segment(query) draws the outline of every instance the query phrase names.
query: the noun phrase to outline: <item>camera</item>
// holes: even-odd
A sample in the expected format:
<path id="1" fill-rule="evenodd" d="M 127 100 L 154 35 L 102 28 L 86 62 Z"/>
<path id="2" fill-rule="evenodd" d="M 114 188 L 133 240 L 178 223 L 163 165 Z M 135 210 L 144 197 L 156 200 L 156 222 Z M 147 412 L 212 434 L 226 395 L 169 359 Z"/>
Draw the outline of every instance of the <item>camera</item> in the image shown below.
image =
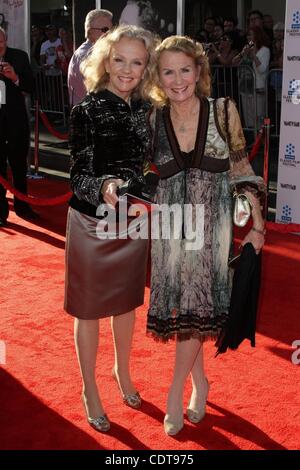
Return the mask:
<path id="1" fill-rule="evenodd" d="M 212 50 L 213 46 L 218 47 L 220 44 L 220 42 L 218 41 L 214 42 L 208 43 L 202 43 L 203 49 L 204 47 L 205 52 L 207 52 L 211 50 Z"/>
<path id="2" fill-rule="evenodd" d="M 243 57 L 246 52 L 247 51 L 252 49 L 255 45 L 253 41 L 249 41 L 244 47 L 240 53 L 238 55 L 239 57 Z"/>
<path id="3" fill-rule="evenodd" d="M 255 45 L 253 41 L 249 41 L 245 46 L 245 49 L 252 49 Z"/>

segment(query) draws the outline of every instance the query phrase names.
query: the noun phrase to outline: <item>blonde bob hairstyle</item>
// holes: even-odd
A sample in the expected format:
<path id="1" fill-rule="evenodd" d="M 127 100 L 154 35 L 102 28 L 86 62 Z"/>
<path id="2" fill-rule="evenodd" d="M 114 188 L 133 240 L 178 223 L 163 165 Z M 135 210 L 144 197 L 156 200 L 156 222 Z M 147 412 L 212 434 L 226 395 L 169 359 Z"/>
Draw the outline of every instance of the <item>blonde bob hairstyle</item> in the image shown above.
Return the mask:
<path id="1" fill-rule="evenodd" d="M 166 38 L 156 47 L 156 62 L 152 71 L 153 79 L 153 86 L 150 95 L 151 99 L 155 105 L 160 107 L 166 105 L 168 102 L 168 98 L 161 87 L 159 77 L 159 66 L 161 54 L 166 51 L 171 52 L 181 52 L 194 60 L 196 66 L 200 65 L 201 67 L 199 80 L 196 84 L 195 94 L 199 97 L 208 97 L 211 93 L 211 77 L 208 59 L 201 44 L 186 36 L 179 36 L 175 35 Z"/>
<path id="2" fill-rule="evenodd" d="M 87 91 L 96 93 L 104 89 L 109 81 L 109 75 L 106 71 L 105 67 L 105 63 L 109 58 L 113 46 L 119 42 L 123 38 L 127 38 L 135 40 L 139 40 L 143 42 L 148 53 L 149 57 L 142 81 L 134 91 L 133 96 L 137 98 L 149 99 L 149 96 L 152 83 L 151 71 L 153 67 L 155 48 L 157 44 L 157 39 L 148 31 L 140 27 L 129 25 L 121 25 L 111 30 L 106 34 L 97 40 L 92 48 L 91 52 L 85 61 L 81 65 L 80 69 L 84 77 L 84 81 Z"/>

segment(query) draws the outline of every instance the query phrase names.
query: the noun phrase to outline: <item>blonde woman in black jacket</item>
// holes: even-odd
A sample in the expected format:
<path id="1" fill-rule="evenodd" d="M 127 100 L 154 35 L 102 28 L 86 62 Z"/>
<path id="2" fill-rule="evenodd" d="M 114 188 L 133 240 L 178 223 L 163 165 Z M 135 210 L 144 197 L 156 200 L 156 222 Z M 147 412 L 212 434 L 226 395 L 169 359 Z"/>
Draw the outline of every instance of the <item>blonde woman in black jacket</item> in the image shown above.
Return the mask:
<path id="1" fill-rule="evenodd" d="M 75 344 L 83 382 L 82 398 L 90 425 L 98 431 L 105 432 L 109 430 L 110 424 L 100 398 L 95 378 L 95 368 L 98 345 L 99 319 L 111 316 L 115 351 L 115 361 L 113 375 L 119 386 L 124 403 L 133 408 L 141 407 L 141 398 L 130 378 L 129 363 L 135 318 L 135 308 L 143 304 L 148 244 L 147 239 L 115 238 L 101 239 L 100 234 L 103 221 L 97 217 L 103 203 L 109 208 L 115 207 L 118 202 L 117 187 L 131 178 L 142 178 L 144 161 L 149 151 L 150 140 L 147 131 L 145 105 L 141 99 L 150 83 L 149 69 L 154 43 L 151 33 L 134 26 L 120 26 L 96 42 L 91 54 L 82 67 L 88 94 L 83 102 L 73 108 L 71 115 L 71 186 L 74 194 L 70 202 L 67 230 L 66 261 L 66 283 L 65 310 L 75 318 Z"/>

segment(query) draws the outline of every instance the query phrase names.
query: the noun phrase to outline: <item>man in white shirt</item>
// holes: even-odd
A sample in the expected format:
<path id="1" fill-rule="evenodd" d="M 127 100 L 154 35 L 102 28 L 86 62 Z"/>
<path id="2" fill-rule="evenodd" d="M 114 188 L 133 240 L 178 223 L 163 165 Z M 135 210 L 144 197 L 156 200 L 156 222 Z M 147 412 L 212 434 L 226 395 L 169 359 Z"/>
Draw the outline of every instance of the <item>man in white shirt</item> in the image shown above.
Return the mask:
<path id="1" fill-rule="evenodd" d="M 85 34 L 86 40 L 74 53 L 69 64 L 68 73 L 68 85 L 70 105 L 72 107 L 82 101 L 87 93 L 84 84 L 83 77 L 80 71 L 80 65 L 89 53 L 93 44 L 111 28 L 113 15 L 110 11 L 101 9 L 89 11 L 86 17 L 85 22 Z"/>
<path id="2" fill-rule="evenodd" d="M 48 40 L 42 43 L 40 53 L 40 61 L 41 65 L 45 68 L 45 75 L 50 76 L 59 75 L 60 71 L 57 65 L 57 57 L 56 48 L 62 44 L 61 40 L 58 36 L 58 31 L 55 25 L 48 25 L 46 28 L 46 33 Z"/>

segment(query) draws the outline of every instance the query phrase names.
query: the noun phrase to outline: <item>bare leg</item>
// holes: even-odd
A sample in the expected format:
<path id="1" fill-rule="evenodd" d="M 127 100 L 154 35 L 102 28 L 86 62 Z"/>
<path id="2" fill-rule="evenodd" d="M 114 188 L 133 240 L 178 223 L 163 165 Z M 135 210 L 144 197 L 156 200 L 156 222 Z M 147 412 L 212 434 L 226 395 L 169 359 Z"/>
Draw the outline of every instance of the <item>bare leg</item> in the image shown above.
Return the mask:
<path id="1" fill-rule="evenodd" d="M 203 342 L 201 345 L 193 366 L 191 372 L 192 384 L 193 388 L 189 406 L 189 408 L 196 410 L 200 409 L 204 402 L 206 398 L 207 388 L 207 384 L 205 376 L 204 368 L 203 347 Z"/>
<path id="2" fill-rule="evenodd" d="M 170 417 L 170 420 L 174 422 L 178 422 L 182 419 L 183 413 L 183 392 L 186 379 L 190 372 L 201 347 L 201 344 L 198 339 L 192 338 L 185 341 L 177 341 L 176 346 L 176 354 L 173 380 L 169 391 L 167 403 L 167 413 Z"/>
<path id="3" fill-rule="evenodd" d="M 103 415 L 104 412 L 99 395 L 95 377 L 95 372 L 96 360 L 99 338 L 99 320 L 84 320 L 76 318 L 74 324 L 74 332 L 75 346 L 83 383 L 83 396 L 85 403 L 87 413 L 89 417 L 96 418 Z"/>
<path id="4" fill-rule="evenodd" d="M 133 394 L 137 392 L 132 382 L 130 376 L 129 364 L 135 320 L 135 309 L 129 312 L 121 315 L 111 317 L 111 323 L 114 342 L 115 358 L 115 363 L 114 367 L 115 373 L 120 385 L 123 394 Z"/>

